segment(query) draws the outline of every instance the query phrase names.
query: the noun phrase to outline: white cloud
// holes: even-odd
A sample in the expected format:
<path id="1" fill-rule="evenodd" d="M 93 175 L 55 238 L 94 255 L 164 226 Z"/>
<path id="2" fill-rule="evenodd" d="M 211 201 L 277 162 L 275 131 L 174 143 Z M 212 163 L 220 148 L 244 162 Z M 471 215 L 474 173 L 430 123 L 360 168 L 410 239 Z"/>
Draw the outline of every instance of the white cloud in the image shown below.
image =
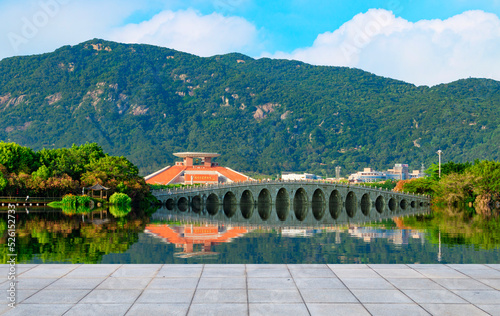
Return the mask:
<path id="1" fill-rule="evenodd" d="M 311 47 L 298 49 L 290 53 L 279 52 L 268 56 L 276 58 L 298 59 L 312 64 L 355 67 L 384 76 L 394 78 L 421 85 L 433 85 L 469 77 L 482 77 L 500 80 L 500 61 L 498 53 L 500 49 L 500 19 L 496 15 L 479 11 L 468 11 L 445 20 L 424 20 L 414 23 L 394 16 L 392 12 L 380 9 L 372 9 L 365 13 L 357 15 L 337 30 L 319 35 Z"/>
<path id="2" fill-rule="evenodd" d="M 243 52 L 247 53 L 255 49 L 258 44 L 258 32 L 254 25 L 240 17 L 228 17 L 215 13 L 208 15 L 202 15 L 191 9 L 184 11 L 163 11 L 147 21 L 137 24 L 130 24 L 116 30 L 111 34 L 111 39 L 121 42 L 130 43 L 143 43 L 167 47 L 201 56 L 209 56 L 231 52 Z"/>

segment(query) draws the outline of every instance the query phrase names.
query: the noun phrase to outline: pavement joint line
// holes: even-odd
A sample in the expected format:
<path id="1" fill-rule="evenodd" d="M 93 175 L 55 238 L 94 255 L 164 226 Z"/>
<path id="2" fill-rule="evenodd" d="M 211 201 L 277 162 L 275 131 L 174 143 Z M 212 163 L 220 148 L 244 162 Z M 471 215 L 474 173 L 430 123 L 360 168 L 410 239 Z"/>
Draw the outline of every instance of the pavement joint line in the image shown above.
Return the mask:
<path id="1" fill-rule="evenodd" d="M 198 281 L 195 288 L 194 292 L 193 292 L 191 300 L 187 312 L 186 310 L 186 315 L 189 315 L 190 310 L 194 300 L 194 298 L 198 289 L 199 284 L 205 268 L 205 263 L 204 265 L 203 263 L 201 272 L 198 278 Z"/>
<path id="2" fill-rule="evenodd" d="M 123 266 L 123 264 L 119 264 L 116 269 L 111 272 L 99 283 L 85 295 L 76 303 L 65 312 L 61 315 L 64 315 L 70 311 L 73 307 L 77 305 L 91 293 L 95 290 L 104 282 L 117 270 Z M 82 266 L 84 265 L 81 265 L 78 267 Z M 61 279 L 60 277 L 58 280 Z M 77 269 L 72 270 L 73 271 Z"/>
<path id="3" fill-rule="evenodd" d="M 142 296 L 144 292 L 151 283 L 156 277 L 161 270 L 163 268 L 164 264 L 159 267 L 154 275 L 148 283 L 142 290 L 139 296 L 137 296 L 137 297 L 124 314 L 125 315 L 127 314 L 136 303 L 141 296 Z"/>
<path id="4" fill-rule="evenodd" d="M 82 265 L 83 264 L 78 264 L 77 266 L 72 269 L 62 276 L 60 277 L 55 278 L 55 280 L 38 290 L 36 290 L 36 292 L 28 296 L 23 300 L 18 303 L 21 304 L 28 299 L 42 291 L 54 283 L 58 281 L 62 278 L 76 269 Z M 29 271 L 37 267 L 41 266 L 40 264 L 35 267 L 26 271 L 25 272 Z"/>
<path id="5" fill-rule="evenodd" d="M 249 295 L 248 277 L 248 273 L 247 269 L 248 265 L 246 263 L 245 265 L 245 282 L 246 288 L 247 306 L 247 315 L 250 315 Z"/>
<path id="6" fill-rule="evenodd" d="M 353 292 L 352 292 L 351 288 L 347 286 L 341 278 L 334 272 L 328 264 L 327 266 L 337 278 L 351 294 L 357 301 L 365 310 L 368 314 L 372 315 L 372 314 Z M 372 270 L 374 270 L 369 266 L 367 265 L 368 268 Z M 355 304 L 357 303 L 353 303 L 351 304 Z"/>
<path id="7" fill-rule="evenodd" d="M 293 281 L 295 286 L 298 291 L 303 303 L 305 306 L 309 315 L 311 315 L 311 313 L 307 304 L 298 286 L 297 285 L 294 277 L 290 270 L 288 263 L 286 266 L 287 266 L 288 273 L 290 274 L 291 278 Z"/>

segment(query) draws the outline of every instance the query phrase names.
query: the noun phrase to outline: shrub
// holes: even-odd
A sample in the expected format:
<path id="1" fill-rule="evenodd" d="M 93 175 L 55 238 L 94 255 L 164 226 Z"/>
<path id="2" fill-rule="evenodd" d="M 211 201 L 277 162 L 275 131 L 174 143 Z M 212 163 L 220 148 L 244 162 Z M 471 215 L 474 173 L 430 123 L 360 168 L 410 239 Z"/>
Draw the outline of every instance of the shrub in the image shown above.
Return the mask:
<path id="1" fill-rule="evenodd" d="M 130 205 L 131 203 L 131 199 L 127 194 L 115 192 L 110 198 L 110 204 L 117 205 Z"/>
<path id="2" fill-rule="evenodd" d="M 66 194 L 68 195 L 63 196 L 62 201 L 61 201 L 63 205 L 68 206 L 72 206 L 76 207 L 77 201 L 78 201 L 78 197 L 74 195 L 70 194 Z"/>

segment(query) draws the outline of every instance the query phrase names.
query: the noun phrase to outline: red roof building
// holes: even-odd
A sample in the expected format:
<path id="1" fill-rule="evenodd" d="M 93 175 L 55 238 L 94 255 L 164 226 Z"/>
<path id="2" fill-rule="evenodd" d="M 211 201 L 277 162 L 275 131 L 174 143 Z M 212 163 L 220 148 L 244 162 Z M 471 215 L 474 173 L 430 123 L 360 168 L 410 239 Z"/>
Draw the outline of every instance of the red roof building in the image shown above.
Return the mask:
<path id="1" fill-rule="evenodd" d="M 185 152 L 183 153 L 176 153 L 173 155 L 184 159 L 182 162 L 178 162 L 173 166 L 169 166 L 145 177 L 146 183 L 153 184 L 189 184 L 210 183 L 208 184 L 239 182 L 248 181 L 253 179 L 243 174 L 226 167 L 222 167 L 212 161 L 213 158 L 220 156 L 219 154 L 215 153 Z M 201 160 L 201 164 L 194 163 Z"/>

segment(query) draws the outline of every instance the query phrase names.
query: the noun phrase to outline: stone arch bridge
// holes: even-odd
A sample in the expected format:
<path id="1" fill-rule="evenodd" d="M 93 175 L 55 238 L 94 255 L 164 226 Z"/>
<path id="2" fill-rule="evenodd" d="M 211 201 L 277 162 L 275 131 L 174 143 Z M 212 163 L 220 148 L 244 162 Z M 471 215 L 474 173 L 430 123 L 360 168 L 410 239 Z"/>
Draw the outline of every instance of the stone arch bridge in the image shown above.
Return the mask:
<path id="1" fill-rule="evenodd" d="M 240 222 L 276 224 L 285 224 L 332 225 L 351 222 L 361 222 L 376 221 L 387 218 L 422 213 L 429 210 L 430 202 L 430 196 L 400 193 L 361 185 L 349 185 L 311 181 L 281 181 L 259 182 L 254 181 L 227 184 L 162 190 L 153 190 L 153 194 L 167 210 L 209 215 L 215 219 L 229 219 Z"/>

